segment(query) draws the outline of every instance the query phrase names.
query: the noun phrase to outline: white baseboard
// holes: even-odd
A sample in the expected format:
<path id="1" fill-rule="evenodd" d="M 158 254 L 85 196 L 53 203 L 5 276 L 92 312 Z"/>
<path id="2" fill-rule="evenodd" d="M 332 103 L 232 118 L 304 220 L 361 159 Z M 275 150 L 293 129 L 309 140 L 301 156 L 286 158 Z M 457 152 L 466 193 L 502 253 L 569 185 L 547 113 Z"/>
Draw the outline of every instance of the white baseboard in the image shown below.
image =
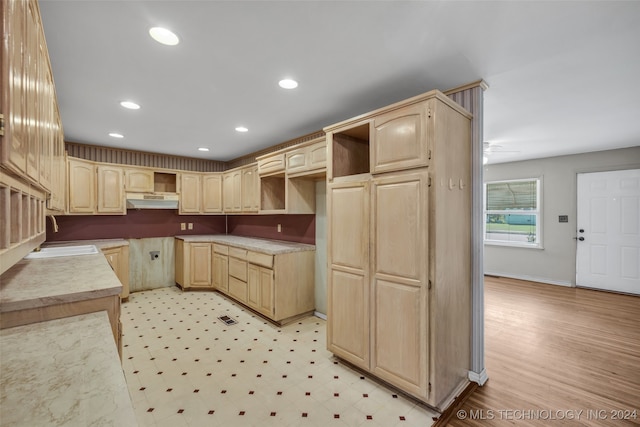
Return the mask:
<path id="1" fill-rule="evenodd" d="M 315 311 L 314 314 L 314 316 L 324 320 L 327 320 L 327 315 L 319 312 L 317 311 Z"/>
<path id="2" fill-rule="evenodd" d="M 500 272 L 484 271 L 484 275 L 496 276 L 536 282 L 542 283 L 562 286 L 569 287 L 574 287 L 573 283 L 565 281 L 561 281 L 542 277 L 523 275 L 508 273 Z"/>
<path id="3" fill-rule="evenodd" d="M 488 379 L 488 375 L 486 369 L 484 369 L 479 373 L 478 373 L 471 371 L 468 372 L 468 377 L 469 381 L 474 382 L 481 386 L 485 384 Z"/>

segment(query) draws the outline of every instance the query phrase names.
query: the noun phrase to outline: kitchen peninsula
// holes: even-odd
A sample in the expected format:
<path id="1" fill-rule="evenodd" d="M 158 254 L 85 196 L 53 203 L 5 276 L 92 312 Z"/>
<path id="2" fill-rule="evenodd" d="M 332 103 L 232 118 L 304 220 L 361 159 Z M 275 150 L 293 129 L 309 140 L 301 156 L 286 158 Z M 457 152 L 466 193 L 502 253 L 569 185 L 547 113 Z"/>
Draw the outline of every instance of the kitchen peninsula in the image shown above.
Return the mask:
<path id="1" fill-rule="evenodd" d="M 313 313 L 315 308 L 314 293 L 314 273 L 315 245 L 230 235 L 192 235 L 175 237 L 175 281 L 184 289 L 209 289 L 219 291 L 279 324 L 286 324 L 300 317 Z"/>

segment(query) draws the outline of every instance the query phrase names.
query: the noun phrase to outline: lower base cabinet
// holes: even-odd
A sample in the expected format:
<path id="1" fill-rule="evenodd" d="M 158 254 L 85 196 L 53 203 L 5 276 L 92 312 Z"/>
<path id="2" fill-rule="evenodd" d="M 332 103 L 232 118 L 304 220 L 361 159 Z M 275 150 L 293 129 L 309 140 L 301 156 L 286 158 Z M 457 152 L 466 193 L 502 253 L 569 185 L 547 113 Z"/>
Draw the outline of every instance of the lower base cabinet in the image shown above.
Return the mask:
<path id="1" fill-rule="evenodd" d="M 120 246 L 118 247 L 106 248 L 101 250 L 111 267 L 115 272 L 123 287 L 120 296 L 121 299 L 127 299 L 129 296 L 129 246 Z"/>
<path id="2" fill-rule="evenodd" d="M 176 237 L 175 252 L 175 280 L 184 290 L 193 289 L 205 289 L 216 290 L 228 296 L 277 323 L 285 324 L 307 314 L 311 314 L 315 308 L 314 288 L 315 284 L 315 251 L 311 250 L 271 254 L 235 247 L 231 245 L 209 242 L 189 242 Z"/>
<path id="3" fill-rule="evenodd" d="M 260 266 L 249 264 L 248 269 L 248 291 L 247 304 L 252 308 L 264 315 L 270 317 L 274 315 L 273 297 L 274 295 L 274 274 L 273 270 Z"/>

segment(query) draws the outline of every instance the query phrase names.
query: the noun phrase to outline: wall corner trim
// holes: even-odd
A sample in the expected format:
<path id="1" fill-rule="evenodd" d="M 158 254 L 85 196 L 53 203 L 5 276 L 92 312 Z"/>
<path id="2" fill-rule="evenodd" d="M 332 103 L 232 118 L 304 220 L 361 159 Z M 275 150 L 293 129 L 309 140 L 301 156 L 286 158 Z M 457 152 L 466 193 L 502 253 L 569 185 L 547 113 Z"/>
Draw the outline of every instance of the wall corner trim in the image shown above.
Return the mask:
<path id="1" fill-rule="evenodd" d="M 489 378 L 486 369 L 482 369 L 482 371 L 478 373 L 477 372 L 469 371 L 468 374 L 468 379 L 472 382 L 474 382 L 481 386 L 483 386 Z"/>

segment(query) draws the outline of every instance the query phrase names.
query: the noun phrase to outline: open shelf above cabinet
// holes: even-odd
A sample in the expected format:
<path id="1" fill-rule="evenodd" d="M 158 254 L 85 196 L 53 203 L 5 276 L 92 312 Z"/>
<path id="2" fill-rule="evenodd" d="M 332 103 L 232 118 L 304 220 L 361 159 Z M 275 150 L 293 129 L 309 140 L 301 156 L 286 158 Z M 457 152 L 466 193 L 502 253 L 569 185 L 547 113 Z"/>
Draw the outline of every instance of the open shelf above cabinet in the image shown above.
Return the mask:
<path id="1" fill-rule="evenodd" d="M 345 129 L 338 130 L 334 132 L 329 140 L 331 143 L 331 176 L 334 178 L 360 174 L 370 172 L 369 150 L 370 146 L 370 121 Z"/>
<path id="2" fill-rule="evenodd" d="M 286 188 L 285 176 L 262 176 L 260 179 L 260 191 L 261 195 L 260 200 L 260 211 L 279 211 L 283 213 L 285 212 Z"/>

